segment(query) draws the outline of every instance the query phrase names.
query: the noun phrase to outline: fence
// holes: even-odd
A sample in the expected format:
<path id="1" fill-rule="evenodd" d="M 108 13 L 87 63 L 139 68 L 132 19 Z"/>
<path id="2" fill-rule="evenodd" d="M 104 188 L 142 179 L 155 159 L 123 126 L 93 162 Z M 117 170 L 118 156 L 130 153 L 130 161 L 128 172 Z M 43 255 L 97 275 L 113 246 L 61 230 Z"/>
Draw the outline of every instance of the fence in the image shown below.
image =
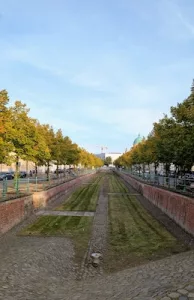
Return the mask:
<path id="1" fill-rule="evenodd" d="M 83 170 L 78 170 L 70 173 L 66 172 L 66 173 L 59 174 L 58 177 L 54 174 L 50 174 L 48 178 L 45 174 L 41 174 L 41 175 L 36 177 L 20 178 L 15 179 L 11 180 L 4 179 L 3 181 L 0 181 L 0 201 L 3 201 L 12 199 L 36 192 L 40 191 L 45 190 L 63 183 L 72 179 L 76 177 L 81 176 L 88 174 L 95 173 L 96 171 L 92 169 L 81 169 Z"/>
<path id="2" fill-rule="evenodd" d="M 123 173 L 132 175 L 132 176 L 145 182 L 152 185 L 164 187 L 171 190 L 181 193 L 189 195 L 194 196 L 194 177 L 190 178 L 185 176 L 182 177 L 174 175 L 173 177 L 171 176 L 166 176 L 156 175 L 152 173 L 141 173 L 128 170 L 122 170 Z"/>

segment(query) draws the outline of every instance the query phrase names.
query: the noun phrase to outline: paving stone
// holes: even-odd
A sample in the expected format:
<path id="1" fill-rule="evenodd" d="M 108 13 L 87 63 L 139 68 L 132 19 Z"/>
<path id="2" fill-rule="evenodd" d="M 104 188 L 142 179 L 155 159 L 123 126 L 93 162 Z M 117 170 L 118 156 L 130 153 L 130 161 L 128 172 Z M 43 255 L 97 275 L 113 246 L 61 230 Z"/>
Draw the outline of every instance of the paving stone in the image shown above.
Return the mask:
<path id="1" fill-rule="evenodd" d="M 190 285 L 190 284 L 186 286 L 185 285 L 185 289 L 188 291 L 194 291 L 194 285 Z"/>
<path id="2" fill-rule="evenodd" d="M 192 292 L 191 291 L 188 295 L 188 297 L 191 297 L 189 298 L 193 297 L 194 299 L 194 293 Z"/>
<path id="3" fill-rule="evenodd" d="M 185 296 L 181 296 L 177 299 L 180 300 L 189 300 L 189 298 L 188 297 L 184 295 Z"/>
<path id="4" fill-rule="evenodd" d="M 188 293 L 189 292 L 185 289 L 181 289 L 177 290 L 177 292 L 183 295 L 187 295 Z"/>
<path id="5" fill-rule="evenodd" d="M 172 299 L 177 299 L 180 295 L 180 294 L 176 292 L 172 292 L 169 294 L 167 295 Z"/>

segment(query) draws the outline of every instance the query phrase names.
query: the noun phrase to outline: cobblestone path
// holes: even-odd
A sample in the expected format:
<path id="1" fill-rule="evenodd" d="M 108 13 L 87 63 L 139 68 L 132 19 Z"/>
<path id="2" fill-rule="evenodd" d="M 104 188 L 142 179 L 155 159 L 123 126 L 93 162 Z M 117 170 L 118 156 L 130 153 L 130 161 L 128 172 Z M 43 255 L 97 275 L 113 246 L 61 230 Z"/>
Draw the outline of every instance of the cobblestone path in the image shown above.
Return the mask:
<path id="1" fill-rule="evenodd" d="M 108 198 L 107 194 L 108 188 L 108 181 L 106 177 L 103 181 L 100 191 L 96 209 L 96 212 L 94 218 L 91 238 L 88 246 L 88 250 L 84 259 L 81 270 L 78 276 L 78 279 L 85 279 L 89 276 L 93 276 L 91 277 L 102 275 L 103 271 L 102 266 L 102 260 L 98 268 L 94 268 L 92 265 L 91 254 L 95 252 L 98 252 L 102 254 L 102 259 L 105 249 L 106 245 L 107 231 L 107 226 L 108 204 Z"/>

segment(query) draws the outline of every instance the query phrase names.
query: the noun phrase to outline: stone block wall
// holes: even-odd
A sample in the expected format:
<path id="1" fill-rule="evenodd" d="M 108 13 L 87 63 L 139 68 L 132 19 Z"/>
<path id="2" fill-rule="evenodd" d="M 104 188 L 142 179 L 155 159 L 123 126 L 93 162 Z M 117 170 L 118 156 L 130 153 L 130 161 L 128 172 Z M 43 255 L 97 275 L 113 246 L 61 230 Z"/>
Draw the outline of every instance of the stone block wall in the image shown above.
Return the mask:
<path id="1" fill-rule="evenodd" d="M 194 199 L 183 195 L 179 194 L 153 186 L 143 183 L 139 181 L 127 174 L 116 172 L 120 176 L 142 195 L 151 202 L 158 207 L 172 219 L 184 229 L 191 234 L 194 235 Z"/>

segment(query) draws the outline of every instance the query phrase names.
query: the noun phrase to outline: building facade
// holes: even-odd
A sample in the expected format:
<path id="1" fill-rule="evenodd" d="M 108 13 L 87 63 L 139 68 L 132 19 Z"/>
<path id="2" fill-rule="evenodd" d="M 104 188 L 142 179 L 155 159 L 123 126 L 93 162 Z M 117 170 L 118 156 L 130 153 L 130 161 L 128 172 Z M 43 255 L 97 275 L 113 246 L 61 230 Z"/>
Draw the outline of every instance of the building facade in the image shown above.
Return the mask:
<path id="1" fill-rule="evenodd" d="M 119 152 L 108 152 L 110 153 L 105 153 L 95 154 L 95 155 L 103 160 L 104 160 L 108 157 L 111 157 L 112 161 L 112 163 L 115 163 L 113 162 L 123 154 Z"/>

